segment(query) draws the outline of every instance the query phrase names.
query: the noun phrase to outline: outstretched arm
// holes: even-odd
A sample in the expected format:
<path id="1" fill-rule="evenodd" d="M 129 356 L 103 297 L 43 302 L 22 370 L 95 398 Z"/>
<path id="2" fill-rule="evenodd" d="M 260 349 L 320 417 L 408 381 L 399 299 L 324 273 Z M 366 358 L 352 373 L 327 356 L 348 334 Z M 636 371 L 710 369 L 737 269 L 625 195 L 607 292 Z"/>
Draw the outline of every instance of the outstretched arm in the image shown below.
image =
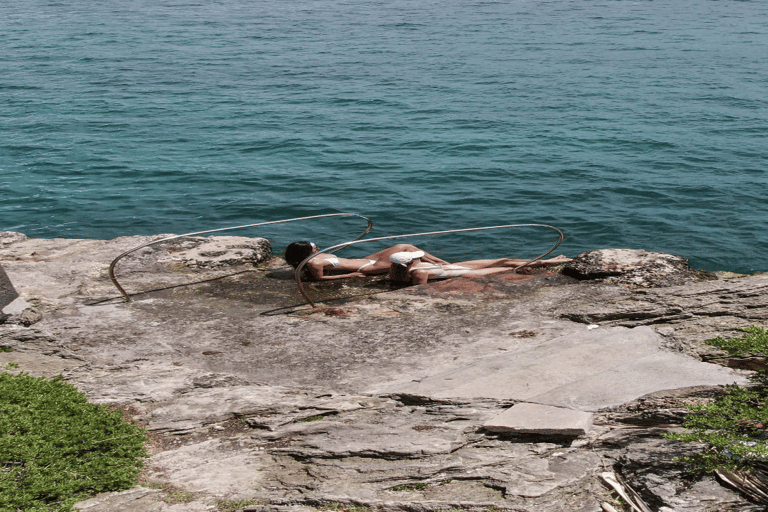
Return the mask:
<path id="1" fill-rule="evenodd" d="M 365 277 L 365 273 L 354 271 L 348 273 L 336 275 L 324 275 L 324 269 L 326 262 L 321 258 L 314 258 L 307 262 L 306 267 L 308 268 L 315 279 L 319 281 L 324 281 L 344 279 L 358 277 Z"/>
<path id="2" fill-rule="evenodd" d="M 333 280 L 346 279 L 360 277 L 367 277 L 365 273 L 359 272 L 352 272 L 347 274 L 333 275 L 325 275 L 317 280 L 326 281 Z"/>

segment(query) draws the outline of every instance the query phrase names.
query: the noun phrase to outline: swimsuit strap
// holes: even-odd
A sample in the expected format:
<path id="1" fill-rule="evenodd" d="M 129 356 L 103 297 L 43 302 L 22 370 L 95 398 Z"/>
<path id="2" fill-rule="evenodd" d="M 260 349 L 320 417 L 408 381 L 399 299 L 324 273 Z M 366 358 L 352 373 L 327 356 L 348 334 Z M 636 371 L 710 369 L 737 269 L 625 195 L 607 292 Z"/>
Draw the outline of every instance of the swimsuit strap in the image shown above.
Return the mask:
<path id="1" fill-rule="evenodd" d="M 365 264 L 358 268 L 358 272 L 362 271 L 365 268 L 369 266 L 371 266 L 377 263 L 377 260 L 368 260 L 368 263 Z"/>

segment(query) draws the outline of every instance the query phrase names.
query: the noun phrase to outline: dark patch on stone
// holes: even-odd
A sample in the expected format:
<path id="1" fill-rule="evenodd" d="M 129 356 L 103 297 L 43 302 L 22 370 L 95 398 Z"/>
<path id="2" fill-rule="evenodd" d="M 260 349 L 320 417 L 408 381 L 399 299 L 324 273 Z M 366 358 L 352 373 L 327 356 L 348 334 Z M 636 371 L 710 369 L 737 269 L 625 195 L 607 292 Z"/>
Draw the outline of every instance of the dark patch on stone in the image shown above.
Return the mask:
<path id="1" fill-rule="evenodd" d="M 486 428 L 480 428 L 479 432 L 491 439 L 495 439 L 511 443 L 529 444 L 544 443 L 551 443 L 560 447 L 569 447 L 580 435 L 561 435 L 550 433 L 543 434 L 531 433 L 522 433 L 500 432 Z"/>
<path id="2" fill-rule="evenodd" d="M 333 307 L 324 311 L 325 316 L 336 317 L 345 317 L 350 315 L 350 312 L 345 310 L 341 308 L 337 308 Z"/>
<path id="3" fill-rule="evenodd" d="M 735 356 L 721 357 L 714 355 L 715 356 L 703 357 L 706 362 L 717 364 L 731 368 L 752 371 L 763 371 L 768 370 L 768 363 L 764 357 L 752 356 Z"/>
<path id="4" fill-rule="evenodd" d="M 0 266 L 0 311 L 16 299 L 19 296 L 1 264 Z M 0 317 L 5 316 L 0 312 L 0 313 Z M 0 323 L 2 323 L 2 318 L 0 318 Z"/>
<path id="5" fill-rule="evenodd" d="M 528 330 L 523 330 L 519 331 L 511 332 L 510 335 L 511 336 L 519 338 L 532 338 L 536 336 L 537 334 L 536 332 Z"/>
<path id="6" fill-rule="evenodd" d="M 244 379 L 229 375 L 214 374 L 195 378 L 191 381 L 194 388 L 209 388 L 229 387 L 245 385 L 249 383 Z M 218 354 L 221 352 L 212 352 Z"/>

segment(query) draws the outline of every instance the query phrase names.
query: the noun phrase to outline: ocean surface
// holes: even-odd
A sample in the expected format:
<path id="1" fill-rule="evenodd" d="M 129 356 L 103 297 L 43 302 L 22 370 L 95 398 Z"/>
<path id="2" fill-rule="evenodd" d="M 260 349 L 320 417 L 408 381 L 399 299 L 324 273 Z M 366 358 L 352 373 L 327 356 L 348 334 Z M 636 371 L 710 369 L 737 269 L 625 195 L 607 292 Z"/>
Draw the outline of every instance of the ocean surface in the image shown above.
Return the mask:
<path id="1" fill-rule="evenodd" d="M 557 252 L 571 255 L 598 248 L 629 247 L 684 255 L 698 268 L 768 272 L 768 2 L 761 0 L 507 0 L 503 1 L 433 0 L 30 0 L 0 3 L 0 230 L 19 231 L 33 237 L 95 238 L 187 232 L 319 214 L 354 211 L 375 220 L 371 237 L 519 223 L 542 223 L 562 228 L 567 238 Z M 450 259 L 537 255 L 557 240 L 552 230 L 534 228 L 477 232 L 407 240 Z M 326 246 L 354 238 L 366 225 L 355 219 L 324 219 L 223 234 L 270 237 L 277 251 L 294 239 L 310 239 Z"/>

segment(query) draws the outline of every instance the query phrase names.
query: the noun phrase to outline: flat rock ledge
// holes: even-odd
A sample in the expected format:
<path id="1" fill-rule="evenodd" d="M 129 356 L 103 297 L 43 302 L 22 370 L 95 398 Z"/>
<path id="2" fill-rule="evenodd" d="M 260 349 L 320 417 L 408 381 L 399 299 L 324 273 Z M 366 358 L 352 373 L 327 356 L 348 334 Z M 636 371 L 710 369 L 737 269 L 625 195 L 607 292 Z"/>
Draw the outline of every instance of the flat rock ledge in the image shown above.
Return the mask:
<path id="1" fill-rule="evenodd" d="M 0 366 L 17 363 L 20 371 L 47 376 L 62 375 L 96 402 L 117 405 L 151 432 L 151 453 L 140 485 L 124 492 L 104 494 L 76 505 L 86 511 L 197 511 L 436 510 L 597 511 L 612 498 L 599 476 L 606 471 L 618 473 L 654 511 L 748 511 L 764 509 L 710 478 L 691 480 L 676 460 L 697 448 L 665 439 L 659 434 L 678 429 L 687 404 L 715 399 L 723 384 L 746 381 L 749 365 L 701 343 L 716 335 L 737 336 L 741 327 L 768 323 L 768 274 L 722 277 L 690 269 L 680 256 L 612 249 L 581 255 L 568 268 L 529 275 L 505 274 L 474 280 L 459 278 L 401 290 L 382 279 L 360 279 L 306 285 L 319 307 L 311 309 L 297 292 L 290 267 L 273 257 L 267 241 L 214 237 L 165 241 L 124 256 L 115 270 L 132 301 L 120 296 L 108 277 L 109 262 L 127 250 L 170 235 L 107 240 L 31 239 L 19 233 L 0 233 L 0 264 L 19 296 L 7 292 L 0 342 Z"/>
<path id="2" fill-rule="evenodd" d="M 533 434 L 572 437 L 580 437 L 586 435 L 592 427 L 593 414 L 575 410 L 532 403 L 517 403 L 483 425 L 485 429 L 492 432 L 512 434 Z"/>

